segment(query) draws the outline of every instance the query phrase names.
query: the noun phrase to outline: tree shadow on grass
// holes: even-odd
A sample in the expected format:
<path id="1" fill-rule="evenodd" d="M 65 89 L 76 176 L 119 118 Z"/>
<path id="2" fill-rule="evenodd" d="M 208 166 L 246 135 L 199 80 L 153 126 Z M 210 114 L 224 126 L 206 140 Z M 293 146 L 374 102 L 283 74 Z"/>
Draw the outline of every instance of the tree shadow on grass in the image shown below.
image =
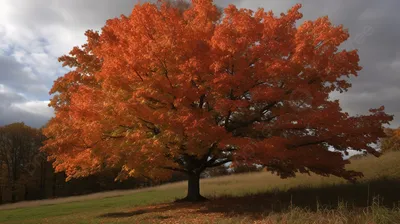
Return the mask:
<path id="1" fill-rule="evenodd" d="M 139 207 L 130 211 L 126 212 L 121 212 L 109 213 L 103 214 L 98 217 L 102 218 L 123 218 L 137 216 L 142 214 L 155 213 L 160 213 L 170 211 L 177 211 L 182 209 L 197 208 L 197 206 L 203 204 L 201 203 L 196 203 L 183 202 L 179 203 L 176 203 L 162 204 L 150 206 L 143 207 Z M 169 216 L 161 215 L 157 215 L 156 218 L 159 219 L 166 219 L 171 217 Z"/>
<path id="2" fill-rule="evenodd" d="M 294 188 L 287 191 L 274 191 L 240 197 L 229 197 L 219 198 L 209 204 L 198 212 L 205 213 L 215 212 L 230 215 L 243 215 L 248 217 L 257 218 L 261 217 L 263 214 L 272 212 L 277 213 L 288 211 L 292 206 L 313 211 L 320 209 L 336 209 L 340 206 L 346 205 L 350 209 L 356 209 L 368 207 L 379 200 L 379 206 L 383 206 L 389 208 L 400 207 L 400 179 L 382 179 L 373 181 L 352 184 L 330 185 L 319 187 L 304 187 Z"/>
<path id="3" fill-rule="evenodd" d="M 129 212 L 123 212 L 111 213 L 107 213 L 100 216 L 100 217 L 105 218 L 119 218 L 130 217 L 147 213 L 149 213 L 149 210 L 145 210 L 141 209 L 142 210 L 138 210 Z"/>
<path id="4" fill-rule="evenodd" d="M 292 206 L 294 206 L 314 211 L 321 208 L 334 209 L 346 203 L 349 208 L 361 208 L 369 206 L 379 197 L 379 205 L 391 208 L 395 206 L 400 206 L 400 180 L 392 179 L 381 179 L 372 181 L 353 184 L 330 185 L 319 187 L 304 187 L 294 188 L 287 191 L 275 191 L 256 194 L 238 197 L 217 197 L 205 202 L 197 203 L 173 203 L 150 206 L 133 211 L 124 213 L 110 213 L 102 215 L 101 217 L 129 217 L 149 213 L 177 212 L 182 211 L 188 213 L 188 211 L 202 214 L 217 213 L 222 214 L 228 217 L 233 215 L 238 216 L 244 216 L 251 218 L 258 219 L 264 214 L 272 212 L 277 213 L 286 211 Z"/>
<path id="5" fill-rule="evenodd" d="M 124 212 L 108 213 L 98 216 L 101 218 L 127 218 L 150 213 L 155 212 L 158 210 L 160 210 L 160 208 L 156 209 L 141 209 L 133 211 L 128 212 Z M 152 218 L 158 220 L 163 220 L 171 218 L 174 218 L 171 216 L 161 215 L 157 215 Z"/>

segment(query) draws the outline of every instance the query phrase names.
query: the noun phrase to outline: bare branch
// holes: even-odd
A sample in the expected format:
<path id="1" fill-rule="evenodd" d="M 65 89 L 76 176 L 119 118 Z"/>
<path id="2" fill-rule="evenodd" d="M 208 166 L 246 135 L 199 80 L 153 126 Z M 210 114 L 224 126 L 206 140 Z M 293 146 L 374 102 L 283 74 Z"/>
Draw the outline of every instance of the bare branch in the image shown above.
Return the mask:
<path id="1" fill-rule="evenodd" d="M 162 167 L 160 167 L 158 168 L 165 169 L 179 172 L 188 173 L 188 170 L 184 169 L 177 168 L 164 166 Z"/>
<path id="2" fill-rule="evenodd" d="M 231 162 L 232 162 L 232 159 L 224 159 L 224 160 L 210 164 L 205 167 L 209 167 L 208 168 L 220 166 L 226 163 Z"/>

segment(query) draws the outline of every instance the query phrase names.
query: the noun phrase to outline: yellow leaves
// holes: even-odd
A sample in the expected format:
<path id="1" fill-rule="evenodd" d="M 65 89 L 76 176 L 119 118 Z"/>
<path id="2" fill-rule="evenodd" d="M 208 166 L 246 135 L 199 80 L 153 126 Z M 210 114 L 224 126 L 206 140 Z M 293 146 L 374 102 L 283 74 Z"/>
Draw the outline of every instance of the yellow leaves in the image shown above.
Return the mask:
<path id="1" fill-rule="evenodd" d="M 121 171 L 127 172 L 129 176 L 134 176 L 135 172 L 135 169 L 128 168 L 128 166 L 124 165 L 123 164 Z"/>

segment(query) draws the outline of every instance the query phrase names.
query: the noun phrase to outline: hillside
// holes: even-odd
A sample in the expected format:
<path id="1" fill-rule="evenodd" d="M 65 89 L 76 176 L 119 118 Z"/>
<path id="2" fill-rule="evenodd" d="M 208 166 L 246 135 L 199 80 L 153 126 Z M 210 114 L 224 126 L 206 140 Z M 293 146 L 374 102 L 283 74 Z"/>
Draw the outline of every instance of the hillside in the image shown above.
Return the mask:
<path id="1" fill-rule="evenodd" d="M 364 172 L 365 176 L 356 184 L 350 184 L 343 180 L 333 177 L 322 177 L 314 175 L 299 175 L 295 178 L 287 179 L 282 179 L 267 172 L 244 174 L 205 179 L 201 180 L 201 188 L 202 194 L 213 200 L 200 204 L 169 203 L 184 196 L 186 188 L 186 182 L 173 183 L 147 189 L 109 192 L 83 196 L 59 199 L 17 203 L 16 204 L 0 206 L 0 223 L 148 223 L 176 223 L 178 217 L 184 217 L 181 222 L 200 223 L 213 223 L 217 220 L 229 223 L 250 223 L 259 220 L 270 220 L 274 223 L 283 218 L 289 223 L 297 223 L 288 217 L 298 216 L 296 220 L 304 218 L 302 223 L 307 223 L 311 220 L 322 220 L 316 223 L 364 223 L 369 220 L 373 223 L 394 223 L 394 219 L 400 218 L 400 210 L 395 205 L 400 205 L 400 193 L 398 189 L 400 182 L 400 152 L 392 152 L 377 158 L 370 156 L 352 161 L 348 168 Z M 346 217 L 346 222 L 339 221 Z"/>

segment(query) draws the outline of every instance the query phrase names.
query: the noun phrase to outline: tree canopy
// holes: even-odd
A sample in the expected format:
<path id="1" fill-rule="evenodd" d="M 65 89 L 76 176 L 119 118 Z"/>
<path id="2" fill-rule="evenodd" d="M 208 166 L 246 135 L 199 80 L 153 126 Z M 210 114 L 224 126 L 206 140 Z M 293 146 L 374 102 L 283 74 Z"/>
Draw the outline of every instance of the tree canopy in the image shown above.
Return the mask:
<path id="1" fill-rule="evenodd" d="M 192 0 L 192 4 L 183 11 L 163 1 L 158 5 L 149 3 L 137 4 L 130 15 L 108 20 L 100 32 L 90 30 L 86 32 L 87 43 L 80 47 L 74 47 L 70 53 L 58 59 L 72 70 L 55 81 L 50 93 L 54 94 L 49 105 L 55 109 L 55 114 L 43 132 L 48 138 L 43 149 L 50 154 L 57 171 L 65 171 L 69 179 L 90 175 L 109 167 L 121 169 L 118 180 L 141 175 L 154 179 L 167 179 L 172 171 L 181 171 L 189 174 L 189 192 L 197 191 L 190 196 L 192 200 L 198 199 L 198 177 L 206 168 L 218 166 L 229 162 L 233 165 L 258 164 L 283 177 L 293 177 L 296 172 L 338 176 L 352 181 L 363 174 L 344 169 L 348 162 L 341 155 L 349 150 L 364 150 L 375 155 L 380 154 L 370 145 L 385 135 L 382 126 L 392 120 L 392 116 L 385 114 L 383 106 L 369 111 L 367 115 L 351 116 L 342 110 L 338 100 L 330 100 L 331 92 L 343 92 L 352 87 L 347 78 L 358 74 L 361 69 L 357 50 L 338 50 L 339 46 L 350 37 L 343 25 L 335 26 L 325 17 L 305 22 L 296 28 L 296 23 L 302 16 L 300 3 L 279 16 L 263 10 L 238 9 L 231 4 L 221 13 L 211 0 Z"/>

